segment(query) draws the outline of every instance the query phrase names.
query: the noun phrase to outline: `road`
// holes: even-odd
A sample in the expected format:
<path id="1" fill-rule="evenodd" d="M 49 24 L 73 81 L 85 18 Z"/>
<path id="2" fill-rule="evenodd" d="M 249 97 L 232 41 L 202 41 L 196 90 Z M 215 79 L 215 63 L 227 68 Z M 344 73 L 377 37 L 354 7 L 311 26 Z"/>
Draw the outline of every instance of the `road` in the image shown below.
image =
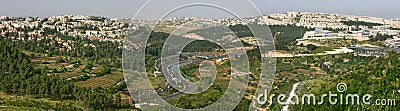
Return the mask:
<path id="1" fill-rule="evenodd" d="M 161 62 L 160 68 L 159 68 L 169 84 L 174 88 L 179 90 L 180 92 L 164 97 L 166 99 L 173 98 L 179 96 L 186 94 L 184 93 L 194 94 L 197 89 L 198 89 L 198 85 L 195 83 L 187 81 L 179 72 L 179 67 L 181 67 L 193 64 L 197 64 L 202 62 L 205 60 L 199 58 L 187 60 L 176 62 L 170 62 L 172 57 L 178 57 L 176 56 L 171 56 L 169 57 L 165 57 L 162 59 L 166 59 Z M 227 55 L 231 55 L 233 56 L 245 54 L 235 51 L 230 52 L 232 53 L 225 54 L 225 56 L 217 55 L 212 55 L 208 57 L 211 57 L 213 59 L 218 59 L 226 56 Z"/>
<path id="2" fill-rule="evenodd" d="M 180 68 L 179 70 L 178 64 L 180 64 L 180 66 L 184 66 L 198 63 L 203 61 L 204 60 L 197 59 L 195 60 L 188 60 L 182 61 L 178 63 L 162 63 L 162 66 L 161 71 L 164 76 L 169 84 L 173 87 L 180 90 L 182 92 L 190 93 L 195 91 L 197 89 L 197 85 L 194 83 L 186 81 L 186 80 L 179 72 Z"/>

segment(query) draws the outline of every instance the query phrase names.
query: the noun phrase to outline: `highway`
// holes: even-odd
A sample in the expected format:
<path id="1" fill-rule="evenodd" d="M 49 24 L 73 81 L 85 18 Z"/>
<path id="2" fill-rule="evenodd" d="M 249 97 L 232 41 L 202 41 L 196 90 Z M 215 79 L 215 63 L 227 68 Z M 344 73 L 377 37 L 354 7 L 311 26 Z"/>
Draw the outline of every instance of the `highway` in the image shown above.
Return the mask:
<path id="1" fill-rule="evenodd" d="M 177 89 L 182 92 L 189 93 L 195 92 L 196 88 L 197 90 L 197 86 L 195 83 L 189 82 L 179 73 L 180 68 L 179 70 L 178 64 L 180 66 L 185 66 L 202 62 L 204 60 L 198 59 L 194 60 L 187 60 L 177 63 L 173 63 L 165 64 L 167 63 L 162 63 L 161 68 L 162 71 L 161 71 L 164 76 L 169 84 L 173 87 Z"/>

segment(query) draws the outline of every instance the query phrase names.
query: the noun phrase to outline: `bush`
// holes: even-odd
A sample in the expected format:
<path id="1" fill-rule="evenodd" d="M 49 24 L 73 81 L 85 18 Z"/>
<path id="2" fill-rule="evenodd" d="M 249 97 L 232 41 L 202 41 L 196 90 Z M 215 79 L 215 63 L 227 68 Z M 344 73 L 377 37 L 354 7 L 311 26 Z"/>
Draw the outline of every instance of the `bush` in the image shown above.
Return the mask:
<path id="1" fill-rule="evenodd" d="M 318 48 L 316 47 L 318 46 L 316 46 L 312 44 L 309 44 L 305 47 L 309 50 L 312 51 Z"/>
<path id="2" fill-rule="evenodd" d="M 60 59 L 57 60 L 58 63 L 65 63 L 66 61 L 65 60 L 60 58 Z"/>
<path id="3" fill-rule="evenodd" d="M 105 68 L 100 72 L 96 73 L 97 78 L 98 77 L 103 76 L 107 74 L 110 74 L 111 72 L 111 68 L 107 67 Z"/>

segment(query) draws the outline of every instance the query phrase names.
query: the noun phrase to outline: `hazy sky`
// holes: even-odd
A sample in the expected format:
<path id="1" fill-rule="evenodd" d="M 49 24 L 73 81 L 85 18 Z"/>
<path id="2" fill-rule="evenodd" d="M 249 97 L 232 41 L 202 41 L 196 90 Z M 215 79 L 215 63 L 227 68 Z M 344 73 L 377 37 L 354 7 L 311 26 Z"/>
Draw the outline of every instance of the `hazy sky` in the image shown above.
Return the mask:
<path id="1" fill-rule="evenodd" d="M 2 0 L 0 8 L 0 16 L 19 16 L 17 17 L 35 16 L 44 17 L 58 15 L 94 15 L 110 17 L 133 17 L 138 10 L 147 0 Z M 331 13 L 361 15 L 382 17 L 387 18 L 400 18 L 400 0 L 252 0 L 260 10 L 262 14 L 279 13 L 287 12 L 291 11 L 306 12 Z M 201 16 L 205 15 L 213 17 L 230 17 L 229 14 L 217 9 L 198 6 L 196 7 L 189 7 L 175 13 L 171 16 Z M 164 13 L 170 10 L 169 5 L 176 5 L 182 2 L 201 2 L 201 0 L 161 0 L 161 2 L 154 3 L 144 11 L 144 16 L 155 17 L 154 15 L 159 15 L 158 11 L 163 10 L 160 12 Z M 246 16 L 257 16 L 253 13 L 247 13 L 250 11 L 243 11 L 244 3 L 235 2 L 239 0 L 212 0 L 223 4 L 230 5 L 232 10 L 241 13 Z"/>

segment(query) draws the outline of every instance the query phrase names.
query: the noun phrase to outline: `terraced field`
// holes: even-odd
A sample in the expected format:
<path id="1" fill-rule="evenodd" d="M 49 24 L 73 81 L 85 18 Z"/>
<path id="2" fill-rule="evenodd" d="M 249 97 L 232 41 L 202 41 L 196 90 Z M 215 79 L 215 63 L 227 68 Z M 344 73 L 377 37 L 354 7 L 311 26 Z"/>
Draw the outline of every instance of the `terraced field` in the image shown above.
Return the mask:
<path id="1" fill-rule="evenodd" d="M 95 78 L 92 78 L 85 81 L 76 82 L 75 85 L 77 86 L 86 87 L 90 87 L 94 88 L 95 87 L 108 87 L 112 86 L 118 82 L 123 78 L 123 76 L 122 72 L 112 72 L 112 73 L 107 75 Z"/>
<path id="2" fill-rule="evenodd" d="M 70 108 L 69 110 L 74 110 L 83 109 L 82 104 L 78 102 L 69 100 L 64 100 L 62 101 L 49 99 L 47 98 L 36 98 L 29 96 L 21 95 L 7 94 L 3 92 L 0 92 L 0 111 L 36 111 L 51 110 L 55 109 L 59 107 L 63 107 L 67 109 Z"/>
<path id="3" fill-rule="evenodd" d="M 83 68 L 85 68 L 85 65 L 82 65 L 80 66 L 73 71 L 71 72 L 60 73 L 59 76 L 59 77 L 63 78 L 67 78 L 77 76 L 82 75 L 81 70 Z"/>

